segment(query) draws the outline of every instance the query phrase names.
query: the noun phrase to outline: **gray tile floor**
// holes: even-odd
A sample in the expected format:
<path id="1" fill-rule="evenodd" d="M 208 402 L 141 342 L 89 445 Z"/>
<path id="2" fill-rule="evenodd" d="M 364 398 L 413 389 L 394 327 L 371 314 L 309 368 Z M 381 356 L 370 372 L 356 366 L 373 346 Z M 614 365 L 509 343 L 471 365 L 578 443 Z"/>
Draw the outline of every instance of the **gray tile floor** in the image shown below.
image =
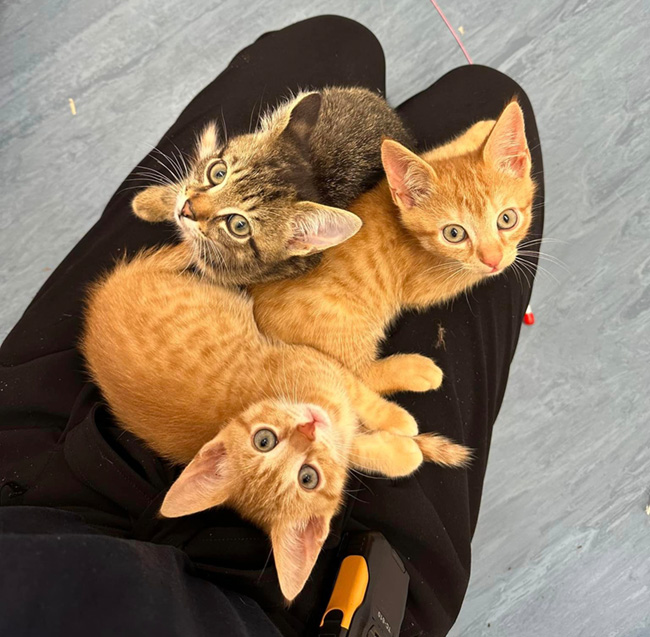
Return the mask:
<path id="1" fill-rule="evenodd" d="M 504 405 L 497 424 L 481 516 L 474 544 L 474 568 L 468 596 L 453 636 L 650 636 L 650 453 L 650 218 L 648 184 L 650 177 L 650 16 L 647 1 L 551 0 L 546 1 L 441 0 L 451 22 L 464 30 L 463 40 L 476 61 L 509 73 L 525 87 L 535 106 L 544 149 L 547 185 L 547 234 L 545 270 L 539 275 L 533 300 L 539 324 L 524 329 Z M 163 133 L 189 99 L 211 80 L 238 50 L 266 31 L 315 14 L 336 13 L 359 19 L 376 33 L 387 52 L 389 100 L 397 104 L 465 60 L 428 0 L 218 1 L 88 0 L 5 0 L 0 6 L 0 176 L 4 205 L 0 211 L 0 339 L 7 333 L 48 273 L 91 225 L 121 180 Z M 71 114 L 67 98 L 75 99 L 78 115 Z"/>

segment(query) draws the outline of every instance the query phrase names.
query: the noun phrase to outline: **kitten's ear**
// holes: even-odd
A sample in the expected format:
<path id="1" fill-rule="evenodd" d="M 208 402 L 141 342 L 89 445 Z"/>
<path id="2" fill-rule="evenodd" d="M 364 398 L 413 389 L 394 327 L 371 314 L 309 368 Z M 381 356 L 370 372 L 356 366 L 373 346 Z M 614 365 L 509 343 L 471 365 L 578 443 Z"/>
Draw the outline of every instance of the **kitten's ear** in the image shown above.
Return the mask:
<path id="1" fill-rule="evenodd" d="M 394 140 L 385 139 L 382 144 L 381 152 L 383 165 L 394 202 L 398 207 L 409 209 L 422 202 L 433 193 L 436 176 L 432 167 L 418 156 Z"/>
<path id="2" fill-rule="evenodd" d="M 293 230 L 287 246 L 289 253 L 293 256 L 305 256 L 321 251 L 339 244 L 348 239 L 358 232 L 362 225 L 361 219 L 351 212 L 341 209 L 304 201 L 296 205 L 297 214 L 293 221 Z"/>
<path id="3" fill-rule="evenodd" d="M 174 518 L 192 514 L 224 503 L 228 499 L 230 482 L 226 449 L 223 443 L 215 439 L 203 446 L 197 455 L 183 471 L 165 496 L 160 512 L 165 517 Z"/>
<path id="4" fill-rule="evenodd" d="M 483 152 L 484 160 L 499 170 L 520 178 L 529 177 L 531 168 L 531 159 L 525 133 L 524 117 L 521 108 L 517 102 L 513 101 L 507 106 L 499 117 L 487 140 Z"/>
<path id="5" fill-rule="evenodd" d="M 132 209 L 135 215 L 144 220 L 151 222 L 159 222 L 172 219 L 176 201 L 177 191 L 173 188 L 169 186 L 162 186 L 156 185 L 147 188 L 136 195 L 132 201 Z"/>
<path id="6" fill-rule="evenodd" d="M 288 601 L 292 601 L 302 590 L 315 564 L 323 544 L 329 533 L 331 517 L 317 516 L 302 524 L 291 523 L 274 527 L 271 532 L 271 538 L 275 563 L 281 590 L 284 596 Z"/>
<path id="7" fill-rule="evenodd" d="M 289 139 L 301 147 L 306 147 L 318 119 L 321 107 L 322 99 L 321 94 L 316 92 L 307 94 L 298 100 L 291 110 L 288 123 L 282 133 L 282 136 Z"/>
<path id="8" fill-rule="evenodd" d="M 218 149 L 219 142 L 217 126 L 215 122 L 209 122 L 204 128 L 198 138 L 196 143 L 195 154 L 197 160 L 202 160 L 215 154 Z"/>

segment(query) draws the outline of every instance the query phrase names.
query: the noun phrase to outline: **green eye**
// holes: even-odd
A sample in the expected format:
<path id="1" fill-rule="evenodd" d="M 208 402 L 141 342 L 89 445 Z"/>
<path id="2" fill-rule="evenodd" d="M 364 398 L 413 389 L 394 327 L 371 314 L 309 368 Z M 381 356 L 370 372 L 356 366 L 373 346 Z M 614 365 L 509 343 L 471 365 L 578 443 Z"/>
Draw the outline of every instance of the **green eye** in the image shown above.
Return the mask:
<path id="1" fill-rule="evenodd" d="M 442 229 L 443 235 L 445 239 L 451 243 L 459 243 L 465 240 L 467 236 L 467 233 L 463 227 L 459 225 L 449 225 Z"/>
<path id="2" fill-rule="evenodd" d="M 211 185 L 214 186 L 221 184 L 225 180 L 227 173 L 227 166 L 223 160 L 220 159 L 215 161 L 209 165 L 206 171 L 207 178 Z"/>
<path id="3" fill-rule="evenodd" d="M 319 482 L 319 475 L 315 468 L 309 465 L 303 465 L 300 470 L 298 478 L 301 486 L 305 489 L 312 490 L 316 488 Z"/>
<path id="4" fill-rule="evenodd" d="M 250 225 L 248 221 L 243 215 L 234 214 L 227 217 L 227 227 L 231 234 L 240 238 L 250 235 Z"/>
<path id="5" fill-rule="evenodd" d="M 500 229 L 511 229 L 517 224 L 518 218 L 517 212 L 513 209 L 508 209 L 500 214 L 497 221 L 497 224 Z"/>
<path id="6" fill-rule="evenodd" d="M 267 452 L 273 449 L 277 445 L 278 441 L 276 436 L 270 429 L 259 429 L 253 437 L 253 443 L 256 449 L 262 452 Z"/>

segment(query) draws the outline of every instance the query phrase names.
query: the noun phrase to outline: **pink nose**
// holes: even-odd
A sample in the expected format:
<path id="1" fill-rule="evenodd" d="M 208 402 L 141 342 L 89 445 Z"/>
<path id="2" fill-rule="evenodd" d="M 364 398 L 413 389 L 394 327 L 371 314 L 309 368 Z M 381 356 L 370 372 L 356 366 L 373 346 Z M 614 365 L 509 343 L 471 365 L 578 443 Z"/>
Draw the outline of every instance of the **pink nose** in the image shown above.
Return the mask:
<path id="1" fill-rule="evenodd" d="M 497 269 L 502 259 L 502 253 L 479 253 L 479 258 L 483 264 L 493 269 Z"/>
<path id="2" fill-rule="evenodd" d="M 314 442 L 316 435 L 315 437 L 316 427 L 316 421 L 312 421 L 310 422 L 301 424 L 297 426 L 297 430 L 309 440 Z"/>
<path id="3" fill-rule="evenodd" d="M 189 198 L 184 204 L 181 210 L 181 216 L 194 220 L 195 220 L 195 215 L 193 210 Z"/>

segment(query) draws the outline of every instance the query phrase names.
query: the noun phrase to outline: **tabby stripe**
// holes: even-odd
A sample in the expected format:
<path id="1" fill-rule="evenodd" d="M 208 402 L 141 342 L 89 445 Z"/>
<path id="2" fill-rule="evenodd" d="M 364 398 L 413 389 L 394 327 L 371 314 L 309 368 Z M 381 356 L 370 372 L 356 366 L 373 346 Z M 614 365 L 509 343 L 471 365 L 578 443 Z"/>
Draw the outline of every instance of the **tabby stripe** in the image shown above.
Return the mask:
<path id="1" fill-rule="evenodd" d="M 264 199 L 266 202 L 270 202 L 280 198 L 286 195 L 287 191 L 280 189 L 276 189 L 265 195 Z"/>
<path id="2" fill-rule="evenodd" d="M 240 169 L 240 172 L 244 172 L 246 174 L 241 175 L 238 179 L 238 184 L 240 184 L 243 182 L 249 181 L 251 178 L 254 179 L 257 177 L 250 172 L 244 170 L 246 169 Z M 234 172 L 230 174 L 235 174 Z"/>
<path id="3" fill-rule="evenodd" d="M 259 251 L 258 247 L 253 237 L 251 237 L 249 241 L 249 244 L 257 260 L 261 261 L 261 255 Z"/>

